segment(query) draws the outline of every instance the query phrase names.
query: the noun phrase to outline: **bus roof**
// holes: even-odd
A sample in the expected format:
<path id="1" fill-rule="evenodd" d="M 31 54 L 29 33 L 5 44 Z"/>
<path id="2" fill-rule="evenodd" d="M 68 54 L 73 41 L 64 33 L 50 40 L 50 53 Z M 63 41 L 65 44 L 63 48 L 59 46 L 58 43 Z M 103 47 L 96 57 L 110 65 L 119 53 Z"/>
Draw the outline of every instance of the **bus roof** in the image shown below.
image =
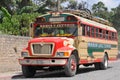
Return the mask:
<path id="1" fill-rule="evenodd" d="M 100 23 L 96 21 L 85 18 L 71 13 L 65 12 L 58 12 L 57 13 L 61 14 L 70 15 L 76 17 L 77 20 L 78 18 L 78 22 L 79 20 L 82 24 L 83 23 L 94 26 L 100 28 L 101 28 L 112 31 L 117 32 L 117 31 L 114 27 Z M 52 14 L 50 13 L 45 14 L 37 17 L 42 17 L 47 16 Z M 54 12 L 53 11 L 53 13 L 54 13 Z M 55 12 L 55 13 L 56 13 L 56 12 Z"/>
<path id="2" fill-rule="evenodd" d="M 79 18 L 81 22 L 82 23 L 83 23 L 95 26 L 101 28 L 112 31 L 117 32 L 117 30 L 113 27 L 99 23 L 95 21 L 90 20 L 82 17 L 79 17 Z"/>
<path id="3" fill-rule="evenodd" d="M 109 26 L 98 22 L 93 20 L 92 20 L 82 17 L 69 13 L 62 13 L 65 14 L 72 15 L 78 18 L 82 24 L 83 23 L 88 24 L 93 26 L 101 28 L 112 31 L 117 32 L 117 31 L 113 26 Z"/>

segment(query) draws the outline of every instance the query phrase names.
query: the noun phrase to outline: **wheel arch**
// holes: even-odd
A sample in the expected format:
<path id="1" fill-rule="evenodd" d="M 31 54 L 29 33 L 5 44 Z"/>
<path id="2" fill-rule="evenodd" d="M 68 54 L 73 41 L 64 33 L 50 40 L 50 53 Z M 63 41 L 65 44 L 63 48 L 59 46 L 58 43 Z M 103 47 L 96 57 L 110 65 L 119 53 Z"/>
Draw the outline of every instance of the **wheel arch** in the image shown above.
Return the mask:
<path id="1" fill-rule="evenodd" d="M 107 56 L 107 57 L 109 61 L 109 56 L 107 50 L 104 54 Z"/>

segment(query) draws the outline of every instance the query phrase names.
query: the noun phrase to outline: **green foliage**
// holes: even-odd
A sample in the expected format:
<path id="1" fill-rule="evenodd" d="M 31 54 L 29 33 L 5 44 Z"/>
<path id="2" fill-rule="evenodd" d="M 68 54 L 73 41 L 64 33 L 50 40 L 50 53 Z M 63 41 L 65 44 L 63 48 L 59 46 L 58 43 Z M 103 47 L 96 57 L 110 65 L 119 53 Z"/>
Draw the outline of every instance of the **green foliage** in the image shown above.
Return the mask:
<path id="1" fill-rule="evenodd" d="M 92 7 L 93 15 L 99 17 L 103 18 L 104 19 L 109 20 L 110 15 L 109 14 L 107 7 L 104 6 L 106 5 L 102 2 L 98 2 L 98 3 L 93 5 Z"/>
<path id="2" fill-rule="evenodd" d="M 34 10 L 35 9 L 31 6 L 27 6 L 23 7 L 20 11 L 19 14 L 26 13 L 32 13 Z"/>
<path id="3" fill-rule="evenodd" d="M 116 8 L 111 9 L 111 11 L 108 11 L 107 7 L 104 6 L 106 5 L 102 2 L 98 2 L 98 3 L 93 5 L 92 8 L 93 15 L 97 16 L 110 21 L 116 29 L 116 31 L 117 29 L 119 33 L 120 31 L 120 27 L 119 29 L 120 23 L 120 17 L 119 19 L 120 13 L 120 5 Z"/>
<path id="4" fill-rule="evenodd" d="M 4 17 L 3 20 L 2 24 L 0 24 L 0 30 L 3 34 L 7 34 L 16 35 L 28 36 L 30 23 L 36 18 L 34 17 L 36 17 L 41 14 L 37 13 L 35 13 L 27 14 L 29 13 L 24 13 L 21 15 L 14 15 L 10 18 L 12 19 L 10 21 L 8 17 Z"/>
<path id="5" fill-rule="evenodd" d="M 54 11 L 58 10 L 57 9 L 57 0 L 36 0 L 34 1 L 39 1 L 40 2 L 38 7 L 37 10 L 37 12 L 41 13 L 45 13 L 51 10 Z M 60 4 L 61 2 L 60 6 L 61 7 L 63 6 L 61 4 L 65 2 L 66 1 L 70 1 L 68 0 L 60 0 Z M 40 4 L 41 3 L 43 2 L 43 4 Z"/>
<path id="6" fill-rule="evenodd" d="M 120 31 L 120 27 L 119 29 L 120 25 L 120 17 L 119 19 L 120 15 L 120 4 L 118 7 L 114 9 L 114 12 L 111 18 L 112 18 L 112 22 L 114 26 L 118 31 L 119 33 Z"/>
<path id="7" fill-rule="evenodd" d="M 3 12 L 4 16 L 8 17 L 10 19 L 11 18 L 11 14 L 9 14 L 9 12 L 3 7 L 1 7 L 0 10 Z"/>
<path id="8" fill-rule="evenodd" d="M 120 33 L 119 31 L 118 38 L 118 48 L 120 51 Z"/>
<path id="9" fill-rule="evenodd" d="M 83 9 L 81 10 L 86 9 L 87 9 L 87 4 L 88 6 L 87 2 L 83 1 L 82 0 L 79 4 L 76 0 L 70 0 L 67 2 L 69 2 L 66 8 L 67 9 L 69 9 L 80 10 Z"/>
<path id="10" fill-rule="evenodd" d="M 14 11 L 16 4 L 16 0 L 0 0 L 0 7 L 2 7 L 6 8 L 9 13 L 12 14 L 14 13 Z"/>

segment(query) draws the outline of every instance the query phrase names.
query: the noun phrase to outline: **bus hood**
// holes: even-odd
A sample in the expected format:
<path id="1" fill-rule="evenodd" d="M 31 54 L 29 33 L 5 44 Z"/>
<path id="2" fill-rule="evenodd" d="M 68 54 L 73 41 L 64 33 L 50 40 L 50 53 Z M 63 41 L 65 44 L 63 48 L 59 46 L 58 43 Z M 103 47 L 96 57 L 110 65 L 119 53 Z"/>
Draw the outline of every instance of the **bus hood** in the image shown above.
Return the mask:
<path id="1" fill-rule="evenodd" d="M 74 40 L 72 38 L 62 37 L 46 37 L 42 38 L 36 38 L 29 41 L 29 44 L 34 43 L 53 43 L 58 45 L 62 47 L 62 46 L 73 45 L 74 44 Z"/>

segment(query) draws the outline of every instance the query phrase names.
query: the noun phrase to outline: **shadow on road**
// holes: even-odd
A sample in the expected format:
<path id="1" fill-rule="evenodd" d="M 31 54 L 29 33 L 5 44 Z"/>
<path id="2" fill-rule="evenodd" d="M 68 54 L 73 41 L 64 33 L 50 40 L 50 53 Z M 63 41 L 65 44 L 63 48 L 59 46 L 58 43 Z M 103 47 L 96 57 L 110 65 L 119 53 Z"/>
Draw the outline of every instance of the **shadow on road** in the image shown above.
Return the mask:
<path id="1" fill-rule="evenodd" d="M 43 72 L 37 72 L 35 76 L 32 78 L 58 78 L 63 77 L 61 78 L 66 77 L 68 76 L 65 76 L 64 71 L 65 70 L 60 70 L 62 71 L 55 71 L 49 72 L 51 71 Z M 82 68 L 79 68 L 79 69 L 76 75 L 82 74 L 95 71 L 99 71 L 101 70 L 97 70 L 93 67 L 86 67 Z M 22 75 L 15 75 L 11 78 L 14 79 L 27 79 Z M 112 68 L 113 67 L 108 67 L 108 69 Z"/>

